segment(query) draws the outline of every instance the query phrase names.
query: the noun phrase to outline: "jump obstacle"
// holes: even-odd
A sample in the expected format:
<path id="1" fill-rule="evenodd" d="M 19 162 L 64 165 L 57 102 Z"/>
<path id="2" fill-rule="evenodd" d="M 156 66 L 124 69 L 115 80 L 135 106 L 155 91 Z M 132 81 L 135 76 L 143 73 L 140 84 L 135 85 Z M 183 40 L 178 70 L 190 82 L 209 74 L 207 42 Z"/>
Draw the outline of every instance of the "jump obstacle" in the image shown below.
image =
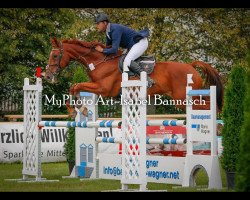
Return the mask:
<path id="1" fill-rule="evenodd" d="M 42 80 L 38 77 L 35 85 L 29 85 L 29 79 L 25 79 L 23 88 L 24 92 L 24 140 L 23 181 L 29 180 L 28 176 L 36 176 L 35 181 L 43 181 L 41 167 L 41 138 L 40 129 L 45 126 L 60 127 L 76 127 L 76 156 L 76 165 L 71 175 L 77 177 L 99 178 L 116 179 L 121 180 L 122 190 L 127 190 L 129 184 L 139 184 L 141 192 L 146 190 L 147 181 L 153 182 L 176 184 L 186 187 L 195 186 L 194 176 L 198 169 L 204 168 L 207 173 L 209 180 L 208 188 L 214 188 L 218 189 L 222 188 L 217 151 L 216 134 L 216 86 L 210 86 L 210 90 L 194 90 L 188 85 L 192 83 L 192 74 L 187 76 L 187 83 L 186 92 L 187 100 L 191 100 L 193 96 L 210 96 L 210 110 L 193 110 L 191 105 L 187 104 L 186 111 L 187 120 L 146 120 L 146 105 L 122 105 L 122 120 L 97 120 L 97 106 L 93 105 L 88 106 L 88 116 L 82 116 L 79 112 L 74 122 L 50 121 L 41 121 Z M 141 80 L 128 80 L 127 73 L 123 74 L 122 85 L 122 95 L 124 99 L 131 99 L 135 102 L 139 100 L 146 100 L 146 74 L 141 72 Z M 151 143 L 158 144 L 165 144 L 186 143 L 187 147 L 187 153 L 186 157 L 173 157 L 151 156 L 146 155 L 146 145 Z M 164 138 L 146 138 L 146 126 L 186 126 L 187 132 L 187 139 L 183 140 Z M 98 153 L 98 142 L 122 143 L 122 154 L 110 155 Z M 104 138 L 97 137 L 97 127 L 122 127 L 122 138 Z M 211 142 L 211 155 L 193 155 L 193 142 Z M 96 95 L 88 93 L 84 93 L 84 98 L 91 98 L 95 103 Z"/>

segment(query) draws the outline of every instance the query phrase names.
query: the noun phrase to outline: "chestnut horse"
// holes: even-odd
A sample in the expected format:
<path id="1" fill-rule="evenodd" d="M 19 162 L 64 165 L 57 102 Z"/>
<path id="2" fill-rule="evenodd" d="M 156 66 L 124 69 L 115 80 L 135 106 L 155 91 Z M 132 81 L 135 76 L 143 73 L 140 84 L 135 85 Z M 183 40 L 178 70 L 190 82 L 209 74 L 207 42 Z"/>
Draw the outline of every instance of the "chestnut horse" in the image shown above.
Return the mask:
<path id="1" fill-rule="evenodd" d="M 68 66 L 69 62 L 73 60 L 80 62 L 87 69 L 87 73 L 91 81 L 76 84 L 70 88 L 70 94 L 76 95 L 80 91 L 90 92 L 105 97 L 115 97 L 119 95 L 121 87 L 121 73 L 118 68 L 118 62 L 122 54 L 121 50 L 116 54 L 107 56 L 95 50 L 95 46 L 100 45 L 105 48 L 103 44 L 96 42 L 87 42 L 76 40 L 67 40 L 59 41 L 55 38 L 51 39 L 53 49 L 50 54 L 49 63 L 46 68 L 45 79 L 51 82 L 55 82 L 57 76 L 61 70 Z M 209 64 L 199 61 L 195 61 L 190 64 L 175 62 L 157 62 L 153 71 L 149 76 L 154 80 L 155 84 L 151 87 L 147 89 L 147 94 L 152 95 L 156 94 L 169 96 L 174 100 L 185 100 L 186 96 L 187 74 L 193 74 L 193 83 L 192 85 L 193 89 L 199 89 L 203 88 L 203 79 L 195 68 L 197 66 L 201 69 L 206 76 L 206 80 L 204 82 L 207 85 L 217 85 L 217 111 L 221 111 L 223 102 L 223 86 L 219 75 L 215 68 L 211 67 Z M 209 100 L 205 107 L 203 105 L 202 109 L 209 109 Z M 67 105 L 68 111 L 72 114 L 73 109 Z M 176 107 L 178 107 L 184 110 L 186 105 L 181 105 Z"/>

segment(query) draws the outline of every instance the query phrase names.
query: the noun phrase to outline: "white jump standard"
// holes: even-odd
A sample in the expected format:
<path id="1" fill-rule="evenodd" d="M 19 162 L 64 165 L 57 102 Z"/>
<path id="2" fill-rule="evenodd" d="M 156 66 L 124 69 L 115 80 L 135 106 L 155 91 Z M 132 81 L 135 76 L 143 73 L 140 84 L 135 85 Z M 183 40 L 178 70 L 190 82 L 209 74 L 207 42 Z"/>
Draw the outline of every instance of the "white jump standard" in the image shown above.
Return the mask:
<path id="1" fill-rule="evenodd" d="M 24 93 L 24 137 L 23 160 L 23 166 L 22 175 L 23 175 L 22 179 L 5 179 L 10 181 L 27 182 L 56 182 L 60 180 L 47 180 L 46 178 L 42 178 L 41 159 L 41 133 L 39 125 L 38 125 L 41 120 L 42 108 L 42 90 L 43 90 L 41 77 L 36 79 L 36 85 L 29 85 L 29 79 L 25 77 L 23 89 Z M 35 178 L 31 178 L 30 176 L 35 176 Z"/>

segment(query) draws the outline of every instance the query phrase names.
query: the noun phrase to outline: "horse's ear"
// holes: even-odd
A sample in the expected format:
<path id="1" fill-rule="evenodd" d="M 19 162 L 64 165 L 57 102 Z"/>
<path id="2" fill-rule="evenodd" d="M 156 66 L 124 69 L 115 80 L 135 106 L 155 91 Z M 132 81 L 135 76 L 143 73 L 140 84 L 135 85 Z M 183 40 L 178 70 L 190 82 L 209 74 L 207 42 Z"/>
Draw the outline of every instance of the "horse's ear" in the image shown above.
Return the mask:
<path id="1" fill-rule="evenodd" d="M 52 47 L 56 48 L 59 47 L 59 43 L 55 37 L 53 39 L 51 36 L 50 41 L 51 41 Z"/>

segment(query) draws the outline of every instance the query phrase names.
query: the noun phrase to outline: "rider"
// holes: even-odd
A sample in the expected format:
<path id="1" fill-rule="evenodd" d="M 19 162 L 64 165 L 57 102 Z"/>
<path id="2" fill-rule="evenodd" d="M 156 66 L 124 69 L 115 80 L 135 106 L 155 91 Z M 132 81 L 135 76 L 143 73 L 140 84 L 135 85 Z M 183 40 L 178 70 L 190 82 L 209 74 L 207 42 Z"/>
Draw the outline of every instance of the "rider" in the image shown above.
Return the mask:
<path id="1" fill-rule="evenodd" d="M 96 26 L 99 32 L 106 32 L 106 45 L 112 45 L 112 48 L 103 48 L 100 46 L 96 46 L 96 50 L 105 54 L 105 55 L 114 54 L 118 52 L 119 47 L 125 48 L 129 50 L 124 60 L 123 67 L 123 72 L 128 72 L 129 68 L 139 76 L 141 71 L 140 66 L 134 61 L 138 58 L 147 50 L 148 46 L 148 39 L 149 33 L 147 29 L 137 32 L 130 28 L 123 25 L 114 23 L 110 23 L 109 17 L 105 13 L 101 13 L 96 16 L 95 20 Z M 154 82 L 149 76 L 147 76 L 148 88 L 152 86 Z"/>

